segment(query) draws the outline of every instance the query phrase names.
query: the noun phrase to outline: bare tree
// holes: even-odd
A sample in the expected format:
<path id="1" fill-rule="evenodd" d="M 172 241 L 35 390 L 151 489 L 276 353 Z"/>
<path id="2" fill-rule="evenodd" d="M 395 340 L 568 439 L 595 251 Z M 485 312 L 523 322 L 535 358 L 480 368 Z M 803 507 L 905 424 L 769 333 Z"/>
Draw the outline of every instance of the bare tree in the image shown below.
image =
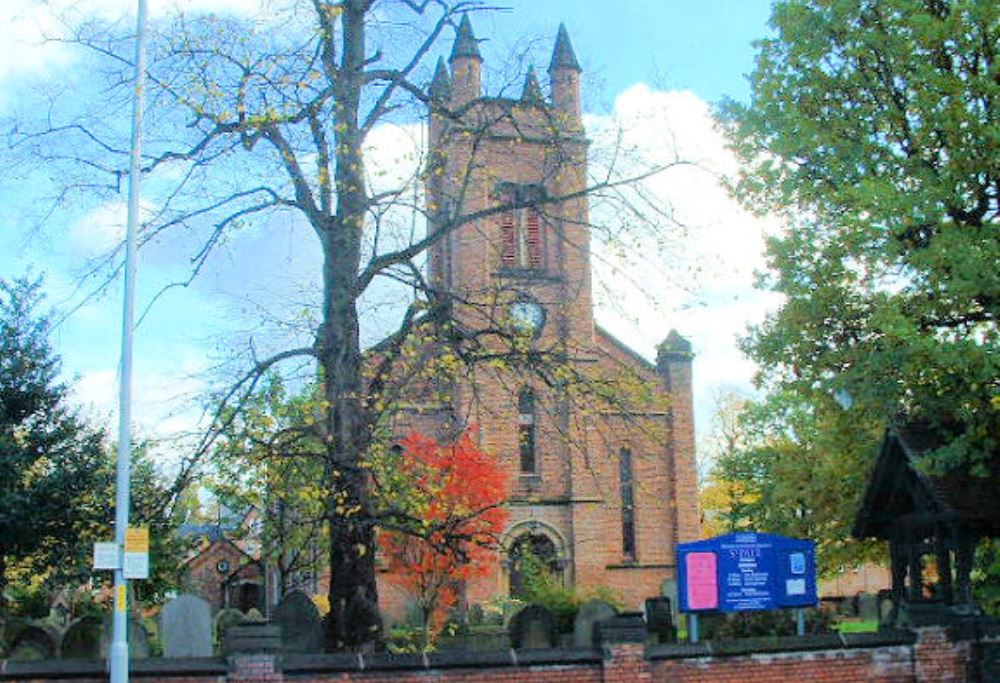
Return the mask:
<path id="1" fill-rule="evenodd" d="M 567 207 L 595 195 L 617 204 L 617 216 L 655 225 L 664 212 L 648 194 L 628 188 L 662 168 L 629 166 L 626 176 L 613 162 L 588 181 L 583 131 L 567 140 L 559 116 L 573 115 L 557 89 L 553 105 L 525 115 L 542 95 L 530 78 L 520 101 L 498 99 L 489 107 L 445 91 L 440 73 L 428 84 L 431 55 L 471 11 L 488 9 L 474 0 L 287 0 L 263 27 L 226 17 L 178 16 L 154 27 L 148 79 L 151 88 L 144 170 L 160 201 L 141 229 L 140 245 L 177 233 L 197 236 L 187 286 L 234 230 L 248 223 L 265 225 L 272 216 L 289 213 L 311 226 L 322 255 L 322 300 L 310 343 L 252 360 L 249 368 L 222 394 L 215 427 L 190 460 L 177 489 L 265 374 L 294 359 L 315 363 L 323 394 L 309 437 L 321 442 L 330 581 L 327 644 L 329 650 L 364 647 L 380 638 L 373 548 L 375 525 L 405 527 L 406 515 L 374 509 L 372 474 L 365 461 L 389 410 L 417 382 L 429 386 L 426 363 L 488 366 L 502 359 L 537 374 L 556 393 L 565 397 L 574 378 L 565 360 L 574 353 L 566 343 L 538 351 L 510 314 L 504 295 L 449 287 L 437 248 L 461 229 L 532 202 L 546 219 L 566 222 Z M 65 106 L 64 93 L 55 93 L 50 117 L 34 126 L 21 125 L 12 133 L 11 148 L 51 169 L 64 169 L 57 202 L 70 203 L 80 193 L 115 193 L 128 159 L 108 117 L 129 98 L 130 36 L 100 24 L 76 26 L 71 42 L 90 51 L 106 107 L 100 114 Z M 388 189 L 373 184 L 364 149 L 380 125 L 418 120 L 428 112 L 438 150 L 457 140 L 466 152 L 444 172 L 440 158 L 430 156 L 415 175 Z M 499 131 L 512 138 L 550 140 L 544 196 L 503 195 L 485 205 L 469 199 L 481 190 L 482 148 Z M 359 301 L 378 279 L 404 283 L 413 297 L 396 330 L 368 353 L 360 341 Z M 589 377 L 574 394 L 582 401 L 614 403 L 609 380 Z M 590 227 L 584 210 L 576 225 L 563 233 L 560 249 L 577 250 L 573 235 Z M 407 233 L 398 223 L 399 211 L 419 215 L 426 228 Z M 93 270 L 109 280 L 117 273 L 119 253 L 114 252 Z M 457 41 L 472 40 L 471 29 L 461 28 Z M 423 266 L 430 253 L 431 275 Z"/>

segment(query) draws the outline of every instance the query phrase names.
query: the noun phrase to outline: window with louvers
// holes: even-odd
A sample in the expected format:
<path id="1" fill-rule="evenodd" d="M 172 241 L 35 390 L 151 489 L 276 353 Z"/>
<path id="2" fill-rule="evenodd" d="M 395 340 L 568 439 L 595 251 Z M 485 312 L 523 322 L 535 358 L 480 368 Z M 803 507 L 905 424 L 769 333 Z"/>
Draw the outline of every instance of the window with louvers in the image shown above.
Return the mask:
<path id="1" fill-rule="evenodd" d="M 538 207 L 527 202 L 537 201 L 540 196 L 540 191 L 531 185 L 526 187 L 508 189 L 501 195 L 501 202 L 513 206 L 500 215 L 501 257 L 501 266 L 508 269 L 539 270 L 543 269 L 542 217 Z"/>

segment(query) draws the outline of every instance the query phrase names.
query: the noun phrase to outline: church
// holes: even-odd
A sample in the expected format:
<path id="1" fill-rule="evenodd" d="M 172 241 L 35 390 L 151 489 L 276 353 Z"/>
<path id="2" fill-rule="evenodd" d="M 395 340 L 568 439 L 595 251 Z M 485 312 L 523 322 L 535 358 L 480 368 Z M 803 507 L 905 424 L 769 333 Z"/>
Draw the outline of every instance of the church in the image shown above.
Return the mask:
<path id="1" fill-rule="evenodd" d="M 469 17 L 463 16 L 447 65 L 440 59 L 430 88 L 429 161 L 425 191 L 432 233 L 455 214 L 474 218 L 447 232 L 430 248 L 429 284 L 451 296 L 455 320 L 472 330 L 506 321 L 530 347 L 530 356 L 560 358 L 559 371 L 548 374 L 497 365 L 477 369 L 450 384 L 444 401 L 401 401 L 393 432 L 399 437 L 412 430 L 440 435 L 449 420 L 474 427 L 479 448 L 498 458 L 509 477 L 509 517 L 495 565 L 464 588 L 468 605 L 518 593 L 522 579 L 518 558 L 530 550 L 559 580 L 584 592 L 599 587 L 609 587 L 631 610 L 661 591 L 664 581 L 675 578 L 675 544 L 699 537 L 692 400 L 691 345 L 674 330 L 667 335 L 653 364 L 595 323 L 592 294 L 590 210 L 587 193 L 587 140 L 581 117 L 580 68 L 565 26 L 560 26 L 548 70 L 550 97 L 546 97 L 533 70 L 528 69 L 520 97 L 486 97 L 480 90 L 483 62 Z M 383 571 L 379 578 L 380 603 L 389 619 L 403 612 L 408 598 Z"/>

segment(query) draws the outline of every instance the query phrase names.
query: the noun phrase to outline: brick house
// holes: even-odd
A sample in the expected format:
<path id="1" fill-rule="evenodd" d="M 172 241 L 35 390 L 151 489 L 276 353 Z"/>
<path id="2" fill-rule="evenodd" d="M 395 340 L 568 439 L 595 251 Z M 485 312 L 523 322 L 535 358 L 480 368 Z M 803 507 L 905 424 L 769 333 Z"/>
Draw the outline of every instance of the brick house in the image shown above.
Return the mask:
<path id="1" fill-rule="evenodd" d="M 235 608 L 245 612 L 252 608 L 264 613 L 265 609 L 264 580 L 264 570 L 260 561 L 250 556 L 235 542 L 220 533 L 212 538 L 206 538 L 199 549 L 184 562 L 184 590 L 200 596 L 211 605 L 213 611 L 225 608 Z"/>
<path id="2" fill-rule="evenodd" d="M 589 200 L 585 192 L 588 145 L 581 119 L 580 68 L 564 26 L 559 29 L 549 69 L 551 97 L 547 102 L 533 71 L 527 73 L 521 98 L 484 97 L 481 92 L 482 61 L 468 16 L 463 17 L 447 66 L 440 60 L 431 86 L 430 147 L 426 194 L 432 232 L 454 215 L 484 214 L 481 219 L 452 230 L 430 248 L 430 284 L 453 295 L 452 317 L 470 330 L 507 323 L 527 333 L 537 354 L 558 354 L 570 372 L 599 383 L 627 380 L 633 394 L 619 401 L 589 401 L 586 394 L 516 369 L 479 368 L 449 384 L 446 400 L 412 398 L 402 406 L 393 428 L 398 436 L 415 429 L 432 435 L 447 432 L 447 424 L 475 425 L 480 447 L 498 457 L 511 477 L 510 520 L 503 536 L 501 558 L 486 577 L 465 587 L 469 604 L 517 591 L 520 579 L 516 557 L 529 547 L 566 583 L 584 589 L 607 585 L 621 595 L 631 609 L 660 592 L 663 581 L 675 577 L 674 545 L 697 538 L 699 527 L 692 405 L 690 344 L 674 330 L 658 348 L 657 363 L 651 363 L 594 323 L 591 285 Z M 407 597 L 382 573 L 379 589 L 383 610 L 391 617 L 401 615 Z"/>

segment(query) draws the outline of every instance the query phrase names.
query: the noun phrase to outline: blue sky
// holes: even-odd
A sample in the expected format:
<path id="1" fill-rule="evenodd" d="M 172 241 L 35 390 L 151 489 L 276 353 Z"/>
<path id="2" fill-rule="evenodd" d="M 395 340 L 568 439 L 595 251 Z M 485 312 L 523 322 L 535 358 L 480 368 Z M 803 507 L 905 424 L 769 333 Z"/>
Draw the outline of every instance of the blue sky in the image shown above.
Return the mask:
<path id="1" fill-rule="evenodd" d="M 655 154 L 679 147 L 684 155 L 719 173 L 736 170 L 710 122 L 709 106 L 723 97 L 747 98 L 746 74 L 753 66 L 751 42 L 765 35 L 769 4 L 761 0 L 718 0 L 706 4 L 674 0 L 623 0 L 617 4 L 594 0 L 516 0 L 500 3 L 510 10 L 476 15 L 473 22 L 489 69 L 525 48 L 543 76 L 557 26 L 565 21 L 584 72 L 584 104 L 589 126 L 598 131 L 614 117 L 628 123 L 632 141 Z M 666 262 L 619 260 L 610 255 L 596 266 L 598 282 L 616 282 L 622 272 L 654 293 L 651 299 L 634 290 L 599 292 L 598 321 L 649 358 L 655 344 L 673 326 L 691 338 L 698 353 L 695 369 L 699 431 L 709 428 L 712 392 L 721 386 L 747 387 L 752 368 L 736 351 L 735 336 L 750 321 L 758 319 L 774 300 L 751 290 L 751 271 L 760 265 L 761 234 L 776 225 L 747 216 L 716 186 L 714 174 L 694 170 L 665 174 L 654 186 L 664 199 L 674 204 L 690 231 L 674 246 L 679 255 Z M 190 399 L 210 385 L 208 370 L 234 348 L 244 348 L 247 334 L 298 320 L 314 293 L 318 258 L 301 228 L 279 219 L 262 229 L 241 232 L 192 287 L 170 292 L 155 303 L 137 333 L 137 421 L 143 431 L 162 436 L 192 425 L 197 409 Z M 36 172 L 0 173 L 0 275 L 46 272 L 50 301 L 62 307 L 80 302 L 74 287 L 89 260 L 111 245 L 121 232 L 121 202 L 84 207 L 58 215 L 36 230 L 30 220 L 46 181 Z M 41 36 L 59 33 L 51 8 L 108 18 L 124 14 L 134 5 L 130 0 L 7 0 L 13 4 L 9 26 L 0 29 L 0 118 L 18 109 L 20 93 L 57 76 L 70 88 L 87 88 L 77 55 L 63 46 L 41 45 Z M 114 402 L 119 341 L 120 289 L 113 286 L 105 295 L 78 307 L 58 329 L 55 342 L 69 376 L 76 378 L 79 400 L 110 421 Z M 182 275 L 191 244 L 180 240 L 157 243 L 141 257 L 139 304 L 142 309 L 163 284 Z M 181 0 L 184 11 L 241 11 L 261 4 L 251 0 Z M 150 0 L 154 18 L 175 3 Z M 401 143 L 385 130 L 385 149 Z M 380 300 L 369 300 L 377 319 Z"/>

